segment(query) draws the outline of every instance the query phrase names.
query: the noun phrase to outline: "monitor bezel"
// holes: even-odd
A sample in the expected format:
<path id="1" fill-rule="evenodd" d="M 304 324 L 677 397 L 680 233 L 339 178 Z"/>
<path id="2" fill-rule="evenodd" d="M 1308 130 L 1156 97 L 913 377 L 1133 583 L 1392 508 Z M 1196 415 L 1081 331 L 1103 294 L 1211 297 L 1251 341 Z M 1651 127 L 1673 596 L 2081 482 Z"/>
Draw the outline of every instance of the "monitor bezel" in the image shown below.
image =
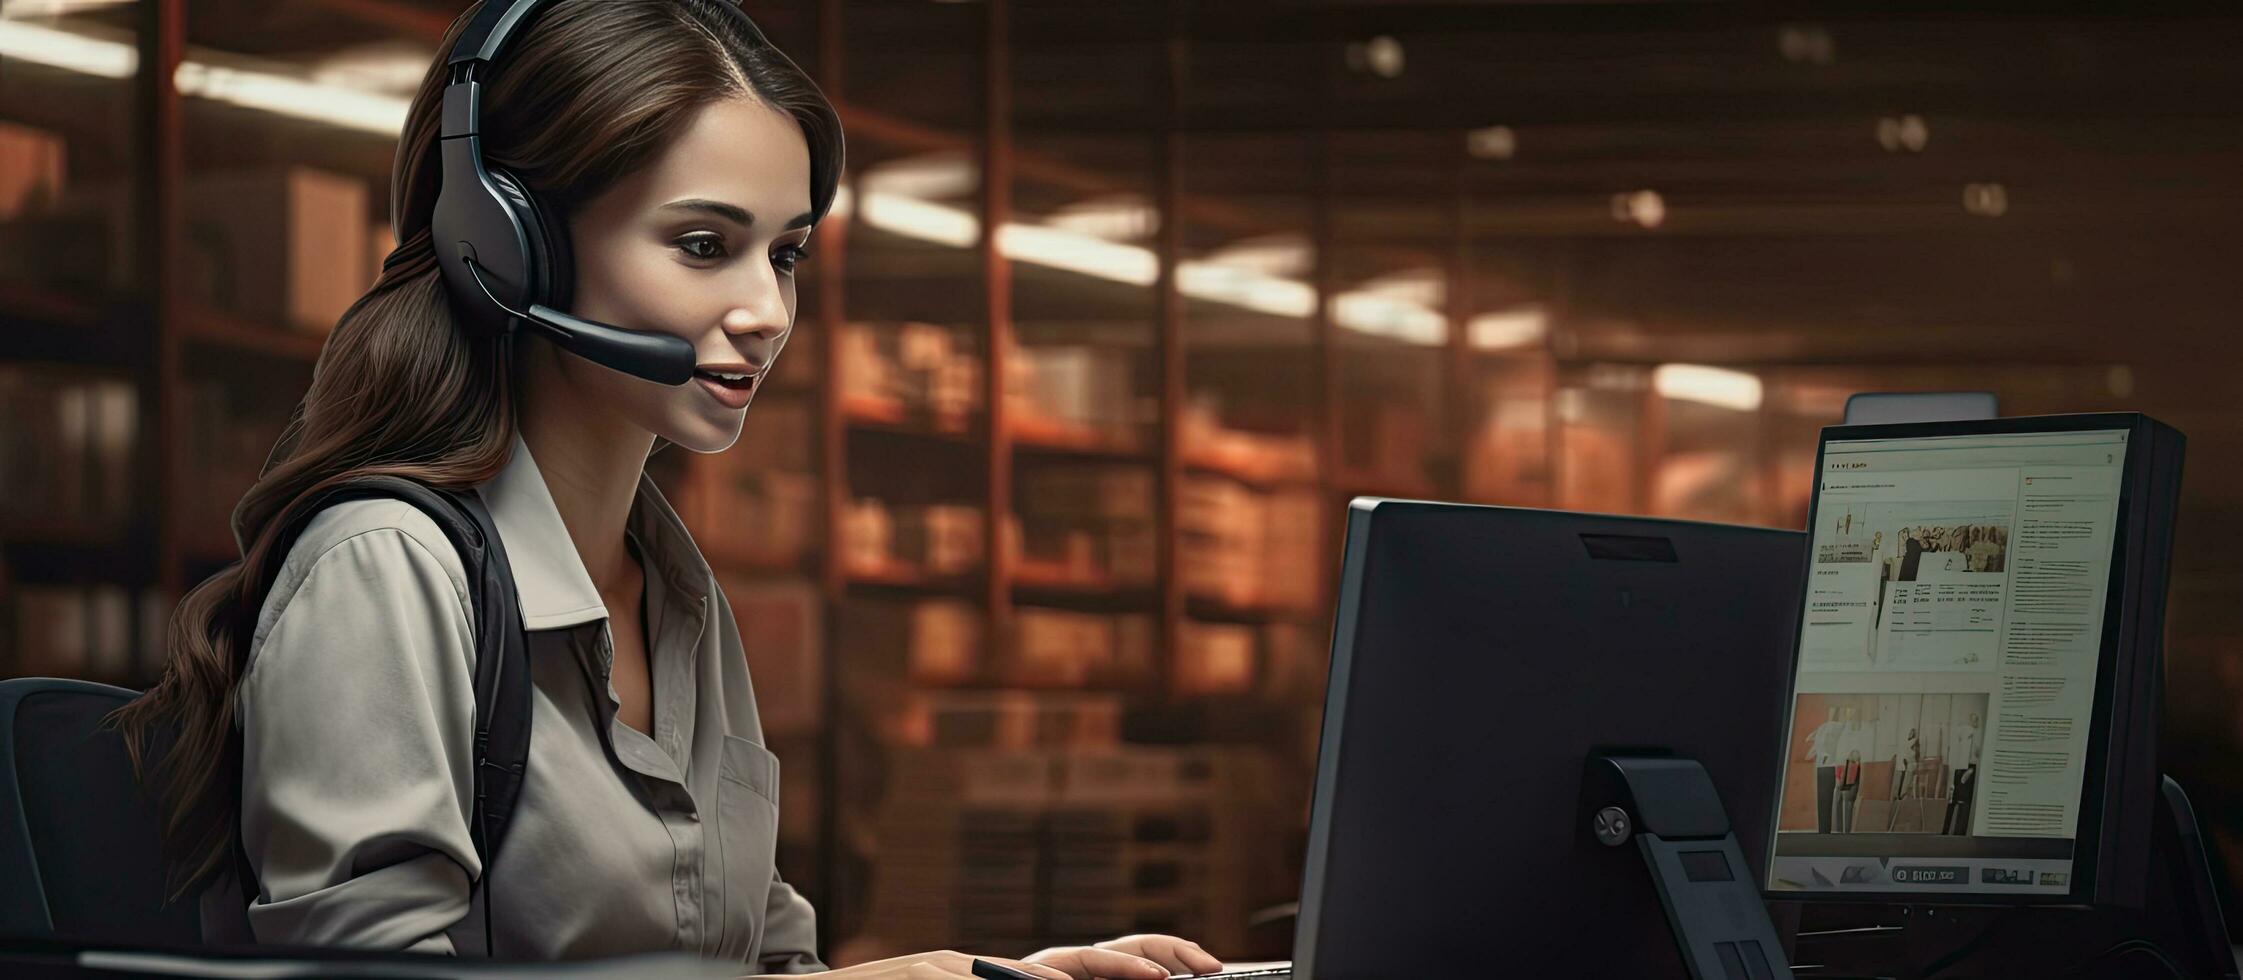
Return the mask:
<path id="1" fill-rule="evenodd" d="M 2068 891 L 2061 893 L 1992 892 L 1964 887 L 1951 892 L 1874 890 L 1799 890 L 1774 888 L 1788 751 L 1780 748 L 1760 888 L 1768 900 L 1876 905 L 2021 905 L 2071 907 L 2092 906 L 2104 837 L 2102 800 L 2108 791 L 2110 725 L 2120 667 L 2122 627 L 2121 605 L 2132 538 L 2140 532 L 2130 525 L 2135 493 L 2150 464 L 2142 446 L 2147 432 L 2143 415 L 2128 412 L 2032 416 L 1974 420 L 1827 426 L 1818 439 L 1807 527 L 1810 537 L 1803 561 L 1799 627 L 1795 632 L 1785 690 L 1779 743 L 1787 741 L 1795 721 L 1805 609 L 1814 561 L 1813 529 L 1818 524 L 1825 456 L 1830 443 L 1864 440 L 2014 435 L 2090 431 L 2127 432 L 2120 479 L 2086 756 Z"/>

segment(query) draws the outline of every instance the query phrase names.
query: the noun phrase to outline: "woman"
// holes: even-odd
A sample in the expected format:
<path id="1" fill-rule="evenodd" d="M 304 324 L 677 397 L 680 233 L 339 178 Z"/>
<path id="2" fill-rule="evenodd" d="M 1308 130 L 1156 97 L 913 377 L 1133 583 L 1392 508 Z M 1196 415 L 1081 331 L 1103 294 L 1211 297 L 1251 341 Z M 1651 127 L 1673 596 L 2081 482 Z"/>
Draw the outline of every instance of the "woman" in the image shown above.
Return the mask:
<path id="1" fill-rule="evenodd" d="M 373 289 L 345 314 L 325 346 L 299 420 L 233 517 L 247 559 L 192 590 L 174 622 L 166 677 L 120 721 L 134 745 L 161 726 L 182 734 L 153 776 L 183 868 L 198 881 L 224 870 L 237 828 L 257 879 L 245 902 L 254 940 L 557 959 L 676 949 L 742 963 L 753 973 L 816 972 L 813 910 L 775 871 L 777 762 L 765 749 L 734 616 L 690 538 L 643 470 L 659 444 L 710 454 L 732 448 L 752 394 L 794 327 L 796 266 L 834 197 L 843 160 L 839 120 L 812 83 L 724 0 L 561 0 L 544 8 L 489 74 L 483 110 L 485 151 L 565 217 L 577 277 L 571 313 L 685 338 L 701 366 L 696 382 L 672 388 L 603 369 L 526 332 L 509 341 L 457 315 L 440 274 L 429 228 L 441 172 L 436 151 L 446 67 L 440 58 L 425 76 L 398 146 L 392 216 L 399 242 Z M 531 641 L 533 738 L 521 797 L 485 890 L 471 887 L 485 872 L 470 838 L 474 644 L 463 562 L 431 520 L 403 502 L 361 499 L 322 510 L 285 555 L 271 553 L 277 518 L 315 486 L 374 472 L 479 492 L 497 523 Z M 1146 977 L 1221 969 L 1218 961 L 1183 939 L 1141 935 L 1098 946 L 1047 949 L 1020 966 L 1045 978 Z M 847 978 L 969 977 L 969 957 L 942 951 L 835 971 Z M 460 14 L 444 52 L 479 5 Z"/>

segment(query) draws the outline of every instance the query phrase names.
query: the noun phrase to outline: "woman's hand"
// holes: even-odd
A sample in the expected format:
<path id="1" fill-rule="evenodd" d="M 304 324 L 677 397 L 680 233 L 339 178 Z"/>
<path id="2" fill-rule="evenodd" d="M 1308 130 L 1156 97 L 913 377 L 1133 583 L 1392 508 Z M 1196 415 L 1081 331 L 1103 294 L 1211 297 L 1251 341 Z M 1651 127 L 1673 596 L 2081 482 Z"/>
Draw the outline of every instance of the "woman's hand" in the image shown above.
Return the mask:
<path id="1" fill-rule="evenodd" d="M 972 972 L 971 964 L 976 958 L 1004 965 L 1046 980 L 1074 980 L 1068 973 L 1060 969 L 991 956 L 974 956 L 953 951 L 939 951 L 902 956 L 833 970 L 817 976 L 837 980 L 978 980 Z M 762 980 L 751 977 L 743 980 Z"/>
<path id="2" fill-rule="evenodd" d="M 1128 936 L 1087 947 L 1056 947 L 1038 952 L 1027 958 L 1028 963 L 1061 969 L 1072 980 L 1165 980 L 1172 975 L 1212 973 L 1223 969 L 1223 964 L 1196 943 L 1170 936 L 1145 934 Z"/>

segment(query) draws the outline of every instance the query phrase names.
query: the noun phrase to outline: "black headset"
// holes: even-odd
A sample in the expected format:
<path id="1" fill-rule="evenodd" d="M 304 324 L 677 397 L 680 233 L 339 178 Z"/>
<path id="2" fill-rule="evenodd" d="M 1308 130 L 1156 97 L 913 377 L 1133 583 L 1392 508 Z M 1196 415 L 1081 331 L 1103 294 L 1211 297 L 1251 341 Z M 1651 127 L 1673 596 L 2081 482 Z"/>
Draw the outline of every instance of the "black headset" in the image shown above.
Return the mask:
<path id="1" fill-rule="evenodd" d="M 564 311 L 572 299 L 574 265 L 563 213 L 539 199 L 520 178 L 484 160 L 481 138 L 481 102 L 485 75 L 507 46 L 550 0 L 487 0 L 458 38 L 446 64 L 451 78 L 443 94 L 440 144 L 442 179 L 432 221 L 433 244 L 453 302 L 475 322 L 499 325 L 508 335 L 525 322 L 564 349 L 609 368 L 666 385 L 681 385 L 693 379 L 697 356 L 689 341 L 673 335 L 633 330 L 579 318 Z M 734 0 L 722 4 L 747 17 Z"/>

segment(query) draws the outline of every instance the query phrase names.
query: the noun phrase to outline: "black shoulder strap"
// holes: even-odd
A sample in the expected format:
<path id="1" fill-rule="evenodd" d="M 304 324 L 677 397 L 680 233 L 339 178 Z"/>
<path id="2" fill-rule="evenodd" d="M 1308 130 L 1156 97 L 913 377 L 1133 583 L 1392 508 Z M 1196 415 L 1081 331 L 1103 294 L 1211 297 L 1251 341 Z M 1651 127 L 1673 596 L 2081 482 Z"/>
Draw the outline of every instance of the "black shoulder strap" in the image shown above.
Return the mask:
<path id="1" fill-rule="evenodd" d="M 330 506 L 351 499 L 383 498 L 404 500 L 429 516 L 444 533 L 461 558 L 475 611 L 476 674 L 475 811 L 469 828 L 484 869 L 477 887 L 489 878 L 490 868 L 512 817 L 521 786 L 529 746 L 531 681 L 526 640 L 511 569 L 494 521 L 475 490 L 441 490 L 403 477 L 365 476 L 340 483 L 297 507 L 281 530 L 274 546 L 276 558 L 257 594 L 263 596 L 277 579 L 278 567 L 313 516 Z M 236 839 L 237 870 L 245 902 L 256 897 L 255 875 Z"/>

